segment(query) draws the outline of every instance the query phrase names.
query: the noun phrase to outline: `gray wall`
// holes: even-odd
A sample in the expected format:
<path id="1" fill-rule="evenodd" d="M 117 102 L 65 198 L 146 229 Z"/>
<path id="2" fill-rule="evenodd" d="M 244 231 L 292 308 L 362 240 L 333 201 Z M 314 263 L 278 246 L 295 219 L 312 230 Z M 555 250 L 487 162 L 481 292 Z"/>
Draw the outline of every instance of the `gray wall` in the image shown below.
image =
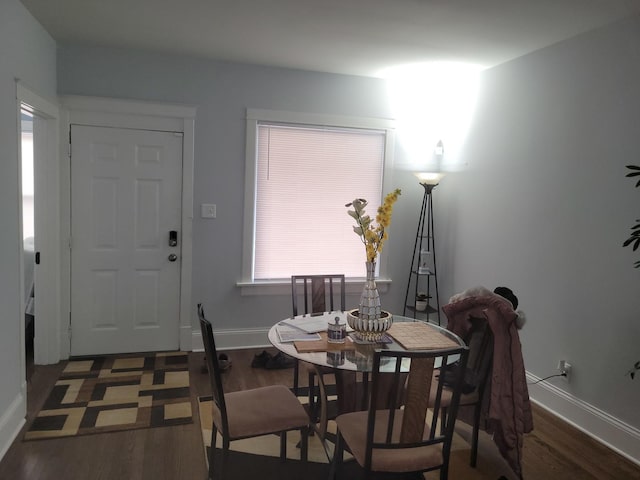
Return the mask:
<path id="1" fill-rule="evenodd" d="M 291 313 L 290 296 L 241 296 L 235 282 L 241 281 L 245 158 L 245 121 L 247 108 L 267 109 L 355 116 L 391 118 L 384 81 L 362 77 L 334 75 L 152 54 L 143 52 L 64 45 L 58 51 L 58 81 L 60 94 L 87 95 L 138 99 L 161 102 L 180 102 L 197 106 L 195 143 L 193 303 L 203 302 L 207 312 L 214 312 L 216 329 L 263 327 Z M 403 279 L 391 288 L 391 292 L 403 292 L 409 259 L 402 252 L 400 262 L 394 262 L 392 277 Z M 422 188 L 410 179 L 410 189 L 401 198 L 401 203 L 410 206 L 409 213 L 416 216 L 419 199 L 411 201 L 411 190 L 420 196 Z M 217 205 L 217 219 L 202 220 L 198 212 L 200 203 L 213 203 Z M 397 227 L 402 221 L 402 211 L 394 219 L 392 238 L 402 233 Z M 392 183 L 402 187 L 402 173 Z M 408 220 L 413 232 L 416 219 L 412 217 Z M 357 298 L 352 298 L 351 306 L 357 306 Z M 351 199 L 340 199 L 335 202 L 345 203 Z M 301 207 L 300 216 L 302 222 L 305 212 Z M 402 303 L 397 303 L 396 312 Z"/>
<path id="2" fill-rule="evenodd" d="M 640 383 L 623 376 L 640 354 L 638 275 L 631 265 L 638 256 L 620 247 L 636 217 L 639 192 L 625 176 L 624 164 L 638 162 L 640 60 L 638 51 L 640 22 L 636 19 L 561 43 L 486 72 L 473 128 L 460 160 L 467 164 L 464 170 L 446 177 L 435 193 L 442 299 L 474 285 L 507 285 L 515 291 L 529 320 L 521 334 L 527 370 L 540 377 L 553 374 L 559 358 L 574 364 L 573 381 L 552 380 L 569 394 L 639 428 Z M 244 328 L 265 326 L 290 312 L 288 297 L 241 297 L 235 284 L 240 278 L 244 167 L 244 113 L 246 107 L 365 116 L 390 117 L 384 82 L 377 80 L 199 60 L 125 51 L 66 46 L 59 48 L 58 79 L 59 93 L 117 97 L 197 104 L 194 204 L 217 203 L 218 219 L 206 222 L 195 216 L 194 228 L 193 302 L 203 301 L 209 311 L 216 312 L 216 328 Z M 397 168 L 392 183 L 404 190 L 396 207 L 388 249 L 394 283 L 383 301 L 389 310 L 401 311 L 422 190 L 408 172 Z M 399 147 L 397 162 L 404 161 Z"/>
<path id="3" fill-rule="evenodd" d="M 0 259 L 0 385 L 0 418 L 17 404 L 26 373 L 21 369 L 20 352 L 20 316 L 21 304 L 19 292 L 19 252 L 21 241 L 19 230 L 18 203 L 18 145 L 19 137 L 16 112 L 16 77 L 39 95 L 49 98 L 56 98 L 56 46 L 52 39 L 17 0 L 3 0 L 0 4 L 0 163 L 2 171 L 0 178 Z M 0 450 L 6 432 L 1 431 L 6 425 L 0 423 Z"/>
<path id="4" fill-rule="evenodd" d="M 570 384 L 558 378 L 551 382 L 580 399 L 640 428 L 640 384 L 624 375 L 640 356 L 640 270 L 632 267 L 640 255 L 621 247 L 636 219 L 640 217 L 640 189 L 634 189 L 635 182 L 626 178 L 625 164 L 640 164 L 640 19 L 636 18 L 547 48 L 488 71 L 483 78 L 481 100 L 463 156 L 468 165 L 465 171 L 445 178 L 439 190 L 441 244 L 446 247 L 442 256 L 447 295 L 478 284 L 493 288 L 502 284 L 513 288 L 529 321 L 521 332 L 527 370 L 540 377 L 554 373 L 559 359 L 565 359 L 574 365 Z"/>

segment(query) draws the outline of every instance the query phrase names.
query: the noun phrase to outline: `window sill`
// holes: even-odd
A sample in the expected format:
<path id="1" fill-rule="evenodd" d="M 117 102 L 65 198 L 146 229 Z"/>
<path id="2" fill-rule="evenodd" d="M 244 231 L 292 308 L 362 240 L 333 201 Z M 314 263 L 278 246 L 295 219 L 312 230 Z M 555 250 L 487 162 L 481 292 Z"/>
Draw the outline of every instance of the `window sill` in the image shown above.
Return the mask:
<path id="1" fill-rule="evenodd" d="M 255 281 L 239 282 L 235 285 L 240 288 L 241 294 L 243 296 L 274 295 L 291 295 L 291 284 L 290 280 L 265 280 L 263 281 Z M 365 283 L 364 279 L 346 279 L 345 291 L 346 295 L 361 295 Z M 379 293 L 386 293 L 393 280 L 386 278 L 381 279 L 376 279 L 376 283 Z"/>

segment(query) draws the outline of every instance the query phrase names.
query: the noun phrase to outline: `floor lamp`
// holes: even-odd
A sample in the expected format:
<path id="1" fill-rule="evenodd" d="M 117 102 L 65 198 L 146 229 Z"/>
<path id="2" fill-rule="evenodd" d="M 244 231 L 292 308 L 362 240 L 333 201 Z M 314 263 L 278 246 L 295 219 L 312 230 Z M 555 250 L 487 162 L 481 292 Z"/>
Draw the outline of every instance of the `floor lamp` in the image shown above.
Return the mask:
<path id="1" fill-rule="evenodd" d="M 414 247 L 410 272 L 406 290 L 404 315 L 406 316 L 408 311 L 413 313 L 413 318 L 426 318 L 428 322 L 430 314 L 437 314 L 438 326 L 441 322 L 435 249 L 432 192 L 444 175 L 443 173 L 416 173 L 424 192 Z M 419 295 L 426 286 L 426 303 Z M 410 303 L 410 296 L 414 297 Z"/>

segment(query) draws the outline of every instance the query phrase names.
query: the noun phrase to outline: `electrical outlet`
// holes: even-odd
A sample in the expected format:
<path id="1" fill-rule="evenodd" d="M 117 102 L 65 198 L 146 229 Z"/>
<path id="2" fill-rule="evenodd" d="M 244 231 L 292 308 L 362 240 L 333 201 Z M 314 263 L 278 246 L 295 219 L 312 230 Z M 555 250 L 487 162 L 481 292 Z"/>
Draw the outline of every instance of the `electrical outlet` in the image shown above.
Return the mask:
<path id="1" fill-rule="evenodd" d="M 571 372 L 572 366 L 570 363 L 565 360 L 560 360 L 557 367 L 560 372 L 560 374 L 567 380 L 565 381 L 569 381 Z"/>

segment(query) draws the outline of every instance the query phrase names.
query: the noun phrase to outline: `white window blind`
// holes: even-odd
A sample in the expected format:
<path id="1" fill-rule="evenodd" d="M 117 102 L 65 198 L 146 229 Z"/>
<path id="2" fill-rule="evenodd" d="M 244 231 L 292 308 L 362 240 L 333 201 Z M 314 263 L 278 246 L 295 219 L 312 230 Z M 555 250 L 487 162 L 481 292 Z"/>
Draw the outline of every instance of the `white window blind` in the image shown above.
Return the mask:
<path id="1" fill-rule="evenodd" d="M 259 123 L 257 131 L 257 157 L 254 256 L 254 280 L 283 279 L 295 274 L 343 273 L 349 277 L 363 277 L 365 273 L 365 249 L 359 238 L 353 231 L 354 221 L 348 214 L 345 205 L 355 198 L 366 198 L 369 202 L 367 211 L 373 219 L 381 202 L 386 132 L 378 130 L 299 126 Z"/>

